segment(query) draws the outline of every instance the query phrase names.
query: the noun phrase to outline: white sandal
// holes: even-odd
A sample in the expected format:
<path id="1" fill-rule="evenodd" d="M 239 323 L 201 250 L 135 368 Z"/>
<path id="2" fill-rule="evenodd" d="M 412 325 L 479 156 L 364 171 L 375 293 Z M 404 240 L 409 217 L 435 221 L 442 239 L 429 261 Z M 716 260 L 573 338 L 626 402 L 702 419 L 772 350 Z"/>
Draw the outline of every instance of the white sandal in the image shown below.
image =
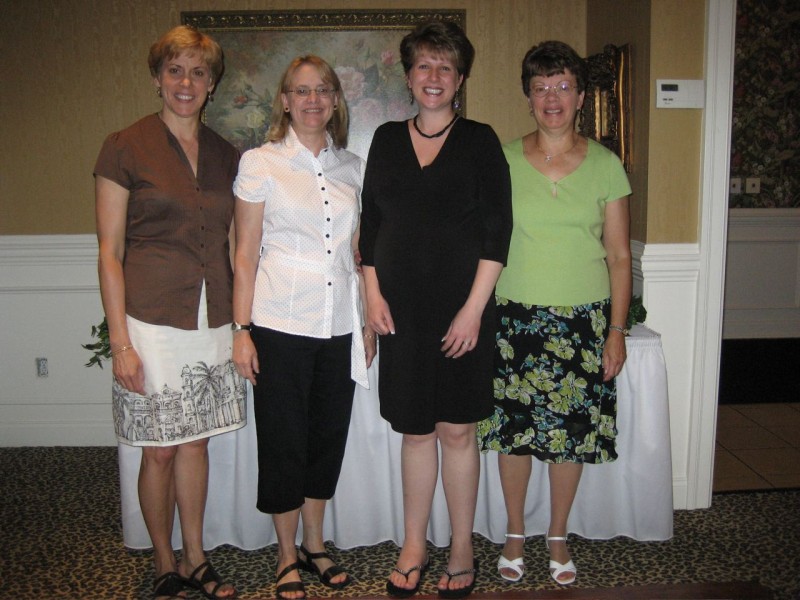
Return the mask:
<path id="1" fill-rule="evenodd" d="M 563 586 L 570 585 L 576 580 L 577 574 L 577 570 L 571 558 L 567 563 L 563 564 L 551 559 L 549 562 L 549 568 L 551 576 L 556 583 Z M 546 535 L 545 540 L 547 549 L 549 550 L 549 541 L 567 541 L 567 537 L 547 537 Z M 572 577 L 568 579 L 559 579 L 559 576 L 566 573 L 571 573 Z"/>
<path id="2" fill-rule="evenodd" d="M 505 557 L 501 554 L 498 559 L 497 565 L 498 573 L 502 579 L 513 583 L 518 582 L 522 579 L 525 570 L 523 556 L 510 560 Z M 506 538 L 520 539 L 525 540 L 525 534 L 515 534 L 505 533 Z M 511 577 L 503 573 L 502 569 L 507 569 L 516 573 L 516 577 Z"/>

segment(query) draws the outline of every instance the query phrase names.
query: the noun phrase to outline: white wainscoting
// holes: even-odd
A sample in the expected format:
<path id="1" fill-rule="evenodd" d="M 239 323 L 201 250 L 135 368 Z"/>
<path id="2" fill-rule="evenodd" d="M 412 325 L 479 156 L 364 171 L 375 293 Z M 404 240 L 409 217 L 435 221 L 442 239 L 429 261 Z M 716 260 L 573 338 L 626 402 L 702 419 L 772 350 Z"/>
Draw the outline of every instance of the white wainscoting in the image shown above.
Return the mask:
<path id="1" fill-rule="evenodd" d="M 94 235 L 72 235 L 68 236 L 0 236 L 0 313 L 2 320 L 0 339 L 0 446 L 90 446 L 115 444 L 110 407 L 110 368 L 83 367 L 91 355 L 80 345 L 91 341 L 90 329 L 103 318 L 96 271 L 97 243 Z M 46 377 L 37 377 L 35 360 L 47 357 L 49 373 Z"/>
<path id="2" fill-rule="evenodd" d="M 96 241 L 94 235 L 76 236 L 0 236 L 0 310 L 3 317 L 0 404 L 0 446 L 90 446 L 115 444 L 110 409 L 110 369 L 84 368 L 90 354 L 80 346 L 90 340 L 90 328 L 102 318 L 96 270 Z M 668 371 L 674 502 L 676 508 L 687 508 L 687 467 L 692 460 L 689 441 L 691 415 L 700 399 L 693 395 L 695 315 L 697 301 L 698 249 L 696 244 L 646 245 L 634 241 L 632 248 L 634 259 L 634 289 L 642 296 L 648 312 L 647 326 L 661 333 Z M 35 364 L 36 357 L 48 357 L 49 376 L 37 379 Z"/>
<path id="3" fill-rule="evenodd" d="M 634 259 L 634 290 L 640 285 L 644 304 L 648 312 L 646 323 L 648 327 L 660 333 L 666 362 L 669 392 L 671 449 L 673 472 L 673 502 L 676 509 L 696 508 L 690 500 L 691 476 L 690 462 L 698 458 L 692 456 L 691 431 L 692 417 L 704 400 L 694 389 L 696 371 L 694 367 L 698 359 L 694 342 L 697 325 L 698 280 L 700 269 L 700 252 L 697 244 L 649 244 L 644 246 L 635 242 L 632 247 Z M 706 443 L 708 452 L 713 452 L 713 438 Z M 638 269 L 641 273 L 642 283 L 637 283 Z"/>
<path id="4" fill-rule="evenodd" d="M 777 338 L 800 337 L 800 209 L 731 209 L 729 215 L 723 334 L 724 339 L 747 338 Z"/>

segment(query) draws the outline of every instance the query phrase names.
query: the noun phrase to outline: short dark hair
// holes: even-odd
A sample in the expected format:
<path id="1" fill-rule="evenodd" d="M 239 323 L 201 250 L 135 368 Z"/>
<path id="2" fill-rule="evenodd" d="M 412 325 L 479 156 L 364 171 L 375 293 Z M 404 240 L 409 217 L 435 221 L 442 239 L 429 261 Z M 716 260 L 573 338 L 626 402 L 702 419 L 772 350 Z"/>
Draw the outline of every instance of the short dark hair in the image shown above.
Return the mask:
<path id="1" fill-rule="evenodd" d="M 463 75 L 464 79 L 468 79 L 475 53 L 474 48 L 461 27 L 455 23 L 448 21 L 429 21 L 419 25 L 402 39 L 400 46 L 401 59 L 405 73 L 408 74 L 412 68 L 419 52 L 425 50 L 436 53 L 443 53 L 451 56 L 459 74 Z"/>
<path id="2" fill-rule="evenodd" d="M 530 81 L 535 76 L 547 77 L 558 74 L 565 74 L 568 69 L 576 79 L 578 93 L 584 92 L 587 84 L 587 69 L 585 60 L 580 57 L 570 45 L 559 41 L 545 41 L 529 49 L 522 62 L 522 73 L 521 77 L 523 93 L 528 97 L 530 90 Z"/>

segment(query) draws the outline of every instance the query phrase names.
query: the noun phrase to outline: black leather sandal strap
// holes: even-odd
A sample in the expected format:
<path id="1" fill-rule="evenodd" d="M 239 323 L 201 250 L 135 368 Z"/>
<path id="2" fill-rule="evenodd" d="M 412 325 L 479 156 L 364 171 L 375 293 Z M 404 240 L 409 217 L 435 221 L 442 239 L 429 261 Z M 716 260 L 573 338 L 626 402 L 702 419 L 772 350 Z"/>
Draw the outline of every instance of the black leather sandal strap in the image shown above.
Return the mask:
<path id="1" fill-rule="evenodd" d="M 179 593 L 186 588 L 186 581 L 175 571 L 165 573 L 160 576 L 154 581 L 153 588 L 153 593 L 155 597 L 164 596 L 177 597 Z"/>
<path id="2" fill-rule="evenodd" d="M 278 574 L 276 578 L 276 582 L 280 582 L 284 577 L 294 570 L 298 570 L 301 565 L 299 562 L 294 562 L 286 567 Z"/>
<path id="3" fill-rule="evenodd" d="M 329 554 L 325 551 L 313 553 L 308 551 L 302 544 L 300 550 L 305 556 L 307 560 L 311 560 L 324 559 L 332 560 Z"/>

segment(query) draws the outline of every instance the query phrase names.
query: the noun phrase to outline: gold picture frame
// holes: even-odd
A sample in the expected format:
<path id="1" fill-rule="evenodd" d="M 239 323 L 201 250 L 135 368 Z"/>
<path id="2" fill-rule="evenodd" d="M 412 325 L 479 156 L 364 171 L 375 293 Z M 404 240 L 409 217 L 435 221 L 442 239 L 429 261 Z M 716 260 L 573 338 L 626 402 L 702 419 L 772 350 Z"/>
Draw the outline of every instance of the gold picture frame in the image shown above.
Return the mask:
<path id="1" fill-rule="evenodd" d="M 630 45 L 617 46 L 605 45 L 603 52 L 587 57 L 588 78 L 586 92 L 579 127 L 582 134 L 601 143 L 619 156 L 626 171 L 631 173 L 631 132 L 630 97 L 631 76 L 630 71 Z"/>
<path id="2" fill-rule="evenodd" d="M 326 10 L 181 12 L 181 22 L 208 33 L 222 46 L 225 58 L 225 71 L 214 92 L 214 101 L 206 104 L 205 122 L 243 152 L 264 143 L 274 94 L 280 77 L 292 59 L 301 54 L 318 54 L 337 71 L 348 106 L 350 121 L 348 149 L 365 159 L 375 130 L 381 123 L 408 119 L 416 113 L 416 107 L 411 104 L 399 53 L 400 40 L 419 23 L 434 20 L 452 21 L 466 29 L 466 10 Z M 465 109 L 467 99 L 465 94 L 461 102 Z"/>

